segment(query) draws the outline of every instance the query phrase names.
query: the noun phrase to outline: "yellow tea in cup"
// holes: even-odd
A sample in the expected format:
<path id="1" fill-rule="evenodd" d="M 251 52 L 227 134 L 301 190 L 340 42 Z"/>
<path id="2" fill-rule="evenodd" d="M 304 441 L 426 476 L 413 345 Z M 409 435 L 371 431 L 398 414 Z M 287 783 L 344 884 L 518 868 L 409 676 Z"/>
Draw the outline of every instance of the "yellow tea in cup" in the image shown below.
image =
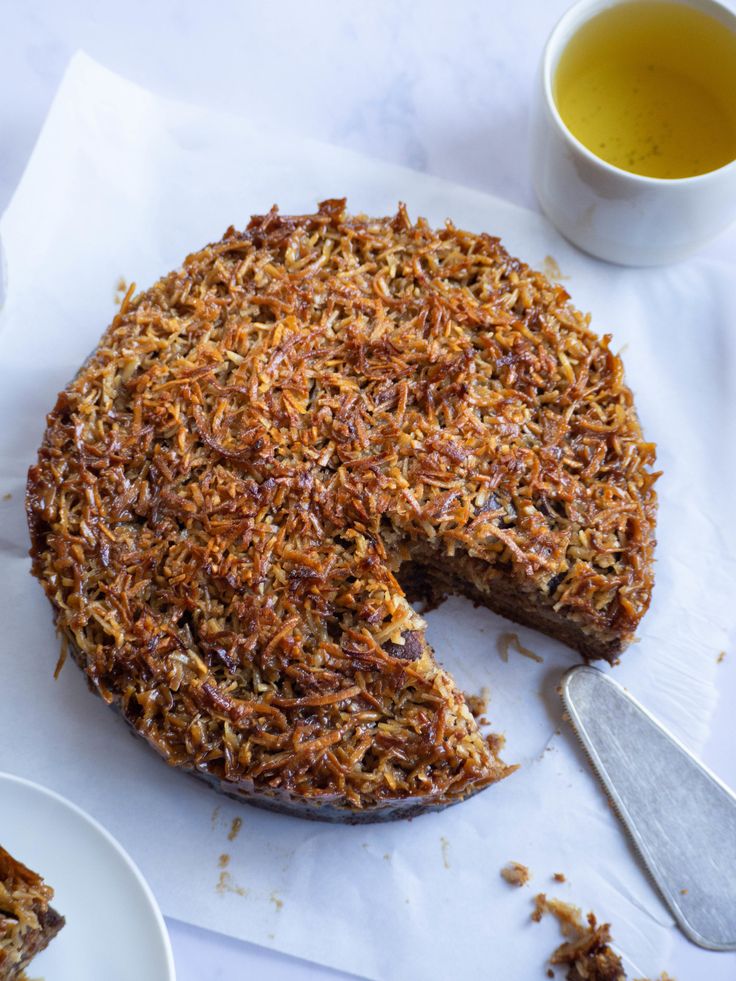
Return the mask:
<path id="1" fill-rule="evenodd" d="M 554 79 L 553 94 L 559 114 L 570 132 L 594 154 L 618 168 L 649 177 L 674 179 L 691 177 L 720 168 L 736 158 L 736 35 L 713 16 L 683 4 L 666 0 L 632 0 L 596 14 L 573 35 L 561 56 Z"/>

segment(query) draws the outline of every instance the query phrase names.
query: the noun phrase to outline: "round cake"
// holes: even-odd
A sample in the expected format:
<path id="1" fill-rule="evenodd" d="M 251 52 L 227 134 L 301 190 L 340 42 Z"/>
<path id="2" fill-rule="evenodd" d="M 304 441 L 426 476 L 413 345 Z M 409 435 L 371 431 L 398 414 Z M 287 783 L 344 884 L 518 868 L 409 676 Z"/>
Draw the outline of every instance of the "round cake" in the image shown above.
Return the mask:
<path id="1" fill-rule="evenodd" d="M 221 790 L 264 806 L 317 818 L 358 821 L 407 816 L 461 800 L 512 772 L 497 756 L 499 741 L 482 733 L 463 696 L 425 641 L 425 622 L 409 602 L 420 592 L 461 592 L 518 622 L 536 627 L 592 658 L 614 659 L 630 640 L 650 600 L 655 507 L 654 446 L 644 441 L 620 360 L 572 305 L 565 290 L 509 255 L 496 238 L 410 220 L 403 205 L 393 218 L 350 217 L 344 200 L 328 200 L 313 214 L 286 218 L 274 210 L 188 257 L 181 268 L 124 303 L 93 354 L 57 401 L 28 481 L 27 504 L 34 570 L 53 605 L 57 625 L 91 685 L 167 762 L 209 779 Z"/>

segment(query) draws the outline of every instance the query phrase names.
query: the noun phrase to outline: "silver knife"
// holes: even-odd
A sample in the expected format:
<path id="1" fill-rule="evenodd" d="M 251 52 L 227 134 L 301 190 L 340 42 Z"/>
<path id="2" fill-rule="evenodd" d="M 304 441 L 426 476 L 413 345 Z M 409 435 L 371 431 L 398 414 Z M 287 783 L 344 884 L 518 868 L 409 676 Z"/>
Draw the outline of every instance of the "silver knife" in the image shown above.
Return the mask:
<path id="1" fill-rule="evenodd" d="M 669 733 L 642 705 L 602 671 L 589 666 L 578 666 L 565 673 L 560 691 L 570 720 L 611 800 L 671 912 L 687 937 L 699 946 L 714 950 L 736 950 L 736 795 Z"/>

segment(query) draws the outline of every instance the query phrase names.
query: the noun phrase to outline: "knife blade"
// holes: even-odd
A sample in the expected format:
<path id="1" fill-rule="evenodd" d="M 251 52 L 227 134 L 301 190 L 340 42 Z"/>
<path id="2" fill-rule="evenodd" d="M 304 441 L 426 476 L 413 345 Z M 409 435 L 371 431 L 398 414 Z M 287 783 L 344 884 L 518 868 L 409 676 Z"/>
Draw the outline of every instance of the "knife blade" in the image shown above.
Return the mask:
<path id="1" fill-rule="evenodd" d="M 713 950 L 736 950 L 736 795 L 620 685 L 598 669 L 583 664 L 568 671 L 562 679 L 561 695 L 571 722 L 605 790 L 661 894 L 684 934 L 695 944 Z"/>

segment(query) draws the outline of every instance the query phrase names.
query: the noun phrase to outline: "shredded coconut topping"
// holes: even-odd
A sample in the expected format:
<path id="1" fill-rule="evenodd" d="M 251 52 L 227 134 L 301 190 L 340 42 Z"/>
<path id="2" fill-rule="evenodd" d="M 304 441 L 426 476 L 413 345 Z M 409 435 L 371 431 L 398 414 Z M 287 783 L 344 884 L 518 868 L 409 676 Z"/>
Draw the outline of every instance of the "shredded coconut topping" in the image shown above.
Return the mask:
<path id="1" fill-rule="evenodd" d="M 410 221 L 402 205 L 394 218 L 350 217 L 342 200 L 329 200 L 313 215 L 286 217 L 274 210 L 189 257 L 181 268 L 133 298 L 130 291 L 96 351 L 58 399 L 27 488 L 35 571 L 53 604 L 58 624 L 93 686 L 170 762 L 205 773 L 232 791 L 355 810 L 380 809 L 401 800 L 444 804 L 466 796 L 509 772 L 479 732 L 464 699 L 423 642 L 423 622 L 400 586 L 401 564 L 430 559 L 489 597 L 504 586 L 571 629 L 568 640 L 589 656 L 613 656 L 627 644 L 649 602 L 655 505 L 652 445 L 643 440 L 620 360 L 571 305 L 566 291 L 508 255 L 495 238 Z"/>

